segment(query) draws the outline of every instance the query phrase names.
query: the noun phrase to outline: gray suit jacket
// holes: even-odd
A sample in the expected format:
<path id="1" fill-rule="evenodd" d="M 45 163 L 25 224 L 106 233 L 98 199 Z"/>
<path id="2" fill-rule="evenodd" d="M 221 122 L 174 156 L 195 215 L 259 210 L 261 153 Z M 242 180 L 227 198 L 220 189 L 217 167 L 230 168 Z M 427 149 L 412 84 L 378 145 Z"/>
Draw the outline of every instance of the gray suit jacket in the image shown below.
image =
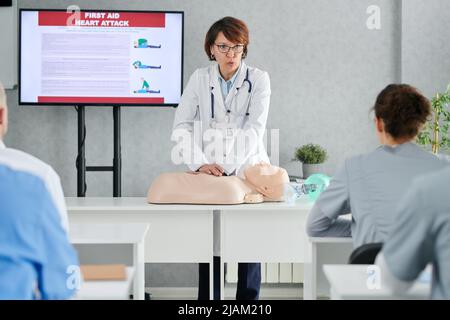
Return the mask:
<path id="1" fill-rule="evenodd" d="M 322 237 L 335 236 L 352 236 L 354 248 L 366 243 L 383 242 L 395 219 L 395 213 L 398 202 L 408 189 L 415 177 L 444 168 L 450 164 L 425 151 L 413 143 L 408 142 L 395 147 L 381 146 L 372 152 L 347 159 L 331 180 L 330 185 L 320 196 L 316 202 L 308 218 L 307 231 L 310 236 Z M 353 214 L 351 221 L 337 217 L 349 213 Z"/>

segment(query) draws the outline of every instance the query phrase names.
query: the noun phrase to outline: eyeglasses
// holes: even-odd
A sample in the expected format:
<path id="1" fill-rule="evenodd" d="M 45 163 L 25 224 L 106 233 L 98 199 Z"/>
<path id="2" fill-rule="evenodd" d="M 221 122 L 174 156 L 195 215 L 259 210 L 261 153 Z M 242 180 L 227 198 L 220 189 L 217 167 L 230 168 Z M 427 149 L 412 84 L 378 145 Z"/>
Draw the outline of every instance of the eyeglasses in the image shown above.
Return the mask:
<path id="1" fill-rule="evenodd" d="M 227 53 L 231 50 L 230 49 L 235 53 L 239 53 L 243 52 L 244 46 L 243 44 L 239 44 L 232 47 L 224 44 L 215 44 L 218 48 L 221 53 Z"/>

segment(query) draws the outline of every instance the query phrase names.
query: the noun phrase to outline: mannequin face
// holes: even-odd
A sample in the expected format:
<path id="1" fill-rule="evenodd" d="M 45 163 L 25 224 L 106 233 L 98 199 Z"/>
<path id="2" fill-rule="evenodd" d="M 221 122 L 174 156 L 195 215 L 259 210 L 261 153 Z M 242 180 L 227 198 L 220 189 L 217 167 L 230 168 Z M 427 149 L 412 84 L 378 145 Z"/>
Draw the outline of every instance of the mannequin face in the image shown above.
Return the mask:
<path id="1" fill-rule="evenodd" d="M 277 199 L 281 198 L 284 194 L 284 184 L 289 182 L 289 178 L 287 173 L 285 169 L 268 164 L 263 163 L 248 167 L 245 171 L 245 177 L 251 184 L 255 186 L 258 192 L 269 198 L 273 199 Z"/>

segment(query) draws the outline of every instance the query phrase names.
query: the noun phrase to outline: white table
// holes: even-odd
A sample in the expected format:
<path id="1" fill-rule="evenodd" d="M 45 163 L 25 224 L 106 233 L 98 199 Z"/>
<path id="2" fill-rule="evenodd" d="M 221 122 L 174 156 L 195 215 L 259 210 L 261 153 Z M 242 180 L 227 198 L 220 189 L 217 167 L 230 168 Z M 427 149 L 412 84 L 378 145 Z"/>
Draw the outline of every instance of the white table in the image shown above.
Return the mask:
<path id="1" fill-rule="evenodd" d="M 214 239 L 213 218 L 213 211 L 220 211 L 221 226 L 220 237 L 222 263 L 239 262 L 270 262 L 303 263 L 311 267 L 311 244 L 305 231 L 307 216 L 313 205 L 305 196 L 294 203 L 282 202 L 267 202 L 259 204 L 219 205 L 164 205 L 148 204 L 144 198 L 66 198 L 70 223 L 78 222 L 89 223 L 108 223 L 147 222 L 151 224 L 151 231 L 146 237 L 145 262 L 163 262 L 187 263 L 204 262 L 210 264 L 210 297 L 213 297 L 213 243 Z M 311 293 L 316 285 L 316 277 L 308 276 L 312 273 L 305 273 L 304 286 L 306 300 L 316 297 Z M 220 270 L 223 276 L 223 265 Z M 222 280 L 222 295 L 224 293 Z"/>
<path id="2" fill-rule="evenodd" d="M 353 300 L 362 299 L 366 300 L 373 299 L 429 299 L 431 284 L 427 281 L 417 281 L 407 293 L 403 295 L 393 295 L 391 291 L 385 286 L 382 274 L 379 274 L 380 278 L 373 283 L 368 277 L 377 266 L 369 265 L 324 265 L 323 270 L 330 284 L 330 294 L 332 299 L 349 299 Z"/>
<path id="3" fill-rule="evenodd" d="M 309 246 L 308 238 L 305 231 L 307 216 L 313 204 L 305 198 L 301 198 L 294 203 L 280 202 L 269 202 L 258 204 L 249 204 L 229 206 L 217 206 L 216 210 L 220 210 L 220 225 L 221 263 L 252 262 L 268 263 L 272 262 L 283 263 L 306 263 L 310 261 Z M 224 287 L 223 264 L 221 270 L 221 299 L 224 298 Z M 305 282 L 310 281 L 306 277 Z"/>
<path id="4" fill-rule="evenodd" d="M 346 263 L 353 249 L 352 238 L 338 237 L 309 237 L 309 241 L 311 245 L 310 259 L 309 263 L 306 263 L 304 269 L 305 275 L 305 279 L 308 279 L 310 281 L 305 281 L 304 286 L 304 300 L 313 300 L 317 299 L 317 294 L 318 274 L 320 270 L 318 260 L 318 255 L 320 246 L 330 245 L 336 248 L 342 256 L 341 257 L 342 261 L 332 261 L 337 262 Z"/>
<path id="5" fill-rule="evenodd" d="M 89 197 L 85 198 L 69 197 L 66 200 L 70 225 L 74 223 L 104 224 L 113 223 L 117 224 L 134 223 L 148 223 L 152 226 L 145 239 L 144 262 L 157 263 L 210 263 L 210 296 L 213 297 L 213 215 L 211 206 L 195 205 L 155 205 L 147 203 L 146 198 L 128 197 L 117 198 L 107 197 Z"/>
<path id="6" fill-rule="evenodd" d="M 128 300 L 131 286 L 134 276 L 134 267 L 126 267 L 126 280 L 120 281 L 83 281 L 79 290 L 73 300 Z"/>
<path id="7" fill-rule="evenodd" d="M 134 279 L 134 298 L 144 300 L 145 296 L 145 264 L 144 259 L 145 241 L 149 228 L 149 223 L 131 223 L 117 224 L 106 223 L 102 224 L 88 223 L 71 223 L 69 227 L 69 238 L 73 244 L 128 244 L 133 245 L 133 264 L 136 271 Z"/>

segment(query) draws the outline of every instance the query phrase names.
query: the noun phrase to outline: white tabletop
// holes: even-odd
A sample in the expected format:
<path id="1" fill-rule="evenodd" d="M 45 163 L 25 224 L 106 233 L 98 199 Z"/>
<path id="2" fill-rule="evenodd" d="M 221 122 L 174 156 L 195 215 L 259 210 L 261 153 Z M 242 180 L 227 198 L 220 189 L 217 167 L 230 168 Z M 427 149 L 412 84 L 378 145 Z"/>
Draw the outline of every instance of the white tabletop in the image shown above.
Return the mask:
<path id="1" fill-rule="evenodd" d="M 373 299 L 429 299 L 431 284 L 427 281 L 417 281 L 409 291 L 405 295 L 399 296 L 394 296 L 384 283 L 382 274 L 380 280 L 379 287 L 370 289 L 367 283 L 369 277 L 368 274 L 369 267 L 373 265 L 324 265 L 323 268 L 325 274 L 330 284 L 332 291 L 341 299 L 362 299 L 366 300 Z"/>
<path id="2" fill-rule="evenodd" d="M 66 203 L 68 211 L 105 211 L 109 212 L 114 211 L 162 211 L 166 210 L 170 211 L 185 210 L 210 210 L 206 205 L 192 205 L 152 204 L 147 203 L 147 199 L 144 197 L 66 197 Z"/>
<path id="3" fill-rule="evenodd" d="M 79 290 L 74 298 L 76 300 L 128 300 L 134 271 L 134 267 L 126 267 L 126 280 L 118 281 L 107 281 L 103 280 L 95 281 L 83 281 Z"/>
<path id="4" fill-rule="evenodd" d="M 352 238 L 350 237 L 309 237 L 310 242 L 315 243 L 352 243 Z"/>
<path id="5" fill-rule="evenodd" d="M 299 209 L 310 210 L 313 204 L 305 196 L 293 203 L 285 202 L 267 202 L 256 204 L 217 205 L 181 204 L 148 204 L 146 197 L 121 197 L 117 198 L 111 197 L 67 197 L 66 202 L 68 211 L 106 211 L 108 212 L 115 211 L 187 211 L 191 210 L 198 211 L 204 211 L 221 210 L 225 211 L 234 210 L 265 210 L 290 209 L 294 210 Z"/>
<path id="6" fill-rule="evenodd" d="M 77 244 L 135 244 L 144 241 L 146 235 L 149 229 L 149 224 L 145 223 L 102 224 L 72 223 L 69 227 L 69 237 L 72 243 Z"/>

